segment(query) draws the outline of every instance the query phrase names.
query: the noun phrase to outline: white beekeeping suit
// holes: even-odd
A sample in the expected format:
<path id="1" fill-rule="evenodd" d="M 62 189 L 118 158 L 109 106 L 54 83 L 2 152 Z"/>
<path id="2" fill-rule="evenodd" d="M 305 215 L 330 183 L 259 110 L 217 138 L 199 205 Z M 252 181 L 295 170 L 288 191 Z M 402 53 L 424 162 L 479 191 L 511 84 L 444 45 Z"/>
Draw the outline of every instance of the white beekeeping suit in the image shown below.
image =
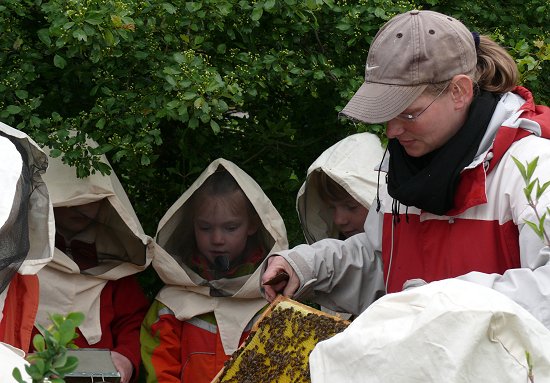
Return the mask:
<path id="1" fill-rule="evenodd" d="M 488 383 L 523 382 L 550 383 L 550 331 L 532 315 L 516 303 L 495 290 L 469 282 L 453 279 L 447 279 L 382 297 L 366 309 L 347 329 L 328 340 L 318 343 L 310 356 L 311 379 L 313 383 L 349 383 L 354 382 L 385 383 L 420 382 L 449 382 L 458 383 L 481 382 Z"/>

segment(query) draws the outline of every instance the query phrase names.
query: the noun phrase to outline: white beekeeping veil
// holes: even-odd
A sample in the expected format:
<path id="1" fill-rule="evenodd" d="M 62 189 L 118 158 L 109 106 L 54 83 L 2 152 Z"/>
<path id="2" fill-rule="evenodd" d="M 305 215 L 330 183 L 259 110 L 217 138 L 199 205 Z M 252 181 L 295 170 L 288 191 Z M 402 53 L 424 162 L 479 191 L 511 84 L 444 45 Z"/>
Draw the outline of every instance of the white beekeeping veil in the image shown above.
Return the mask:
<path id="1" fill-rule="evenodd" d="M 31 191 L 31 180 L 30 173 L 26 159 L 17 144 L 13 142 L 7 137 L 0 135 L 0 293 L 4 290 L 25 259 L 30 248 L 29 239 L 28 216 L 28 202 Z"/>

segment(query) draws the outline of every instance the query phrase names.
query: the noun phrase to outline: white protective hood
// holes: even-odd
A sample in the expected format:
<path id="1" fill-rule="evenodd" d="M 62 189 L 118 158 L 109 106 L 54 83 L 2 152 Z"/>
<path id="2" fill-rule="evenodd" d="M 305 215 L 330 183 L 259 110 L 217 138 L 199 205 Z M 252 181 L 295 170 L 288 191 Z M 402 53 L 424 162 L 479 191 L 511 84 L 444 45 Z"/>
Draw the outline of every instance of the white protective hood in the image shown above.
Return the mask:
<path id="1" fill-rule="evenodd" d="M 0 166 L 4 177 L 0 183 L 0 193 L 2 197 L 0 203 L 0 228 L 4 224 L 13 202 L 13 197 L 17 181 L 21 173 L 21 157 L 14 151 L 15 147 L 9 142 L 8 137 L 18 143 L 23 151 L 27 156 L 27 160 L 32 173 L 34 191 L 30 195 L 28 215 L 30 249 L 25 260 L 18 270 L 19 274 L 35 274 L 51 260 L 53 252 L 55 229 L 52 209 L 47 188 L 42 179 L 42 175 L 46 170 L 48 163 L 47 156 L 33 140 L 24 133 L 0 122 L 0 137 L 3 143 L 2 150 L 0 154 Z"/>
<path id="2" fill-rule="evenodd" d="M 550 383 L 550 331 L 519 305 L 496 291 L 476 284 L 455 279 L 447 279 L 382 297 L 370 306 L 343 332 L 318 344 L 310 355 L 310 366 L 312 383 L 367 382 L 371 383 L 438 382 L 466 383 L 473 382 L 495 383 L 512 382 L 530 382 L 528 375 L 530 370 L 526 358 L 526 352 L 530 354 L 533 378 L 538 383 Z"/>
<path id="3" fill-rule="evenodd" d="M 318 174 L 322 171 L 346 190 L 360 204 L 369 209 L 376 195 L 379 175 L 377 169 L 382 159 L 384 151 L 379 138 L 375 135 L 370 133 L 358 133 L 345 138 L 325 150 L 309 168 L 307 174 L 307 178 L 297 194 L 296 207 L 306 240 L 310 244 L 325 238 L 338 238 L 338 229 L 333 225 L 332 214 L 329 207 L 320 197 L 318 187 Z M 385 184 L 385 176 L 383 173 L 380 178 L 380 184 Z"/>
<path id="4" fill-rule="evenodd" d="M 81 205 L 101 200 L 101 207 L 95 224 L 95 243 L 99 261 L 98 266 L 82 271 L 71 258 L 56 248 L 52 262 L 38 274 L 40 281 L 40 302 L 36 322 L 44 326 L 49 323 L 48 313 L 67 313 L 75 311 L 85 312 L 86 316 L 84 323 L 79 327 L 89 344 L 97 343 L 101 338 L 100 315 L 100 295 L 103 288 L 109 280 L 116 280 L 142 271 L 150 264 L 153 253 L 153 239 L 145 234 L 130 202 L 120 182 L 113 171 L 109 176 L 97 172 L 83 179 L 76 177 L 76 169 L 62 163 L 61 158 L 50 158 L 50 165 L 44 178 L 50 192 L 53 207 L 67 207 Z M 104 156 L 101 161 L 109 163 Z"/>
<path id="5" fill-rule="evenodd" d="M 217 159 L 210 164 L 198 178 L 169 209 L 159 223 L 156 237 L 157 249 L 152 265 L 166 286 L 162 288 L 156 298 L 172 310 L 178 319 L 184 321 L 205 313 L 214 312 L 225 352 L 229 355 L 236 350 L 241 335 L 246 326 L 259 310 L 267 304 L 260 291 L 260 275 L 261 265 L 259 265 L 253 274 L 237 278 L 206 281 L 186 265 L 184 261 L 191 253 L 194 246 L 194 234 L 189 205 L 186 203 L 192 195 L 220 166 L 224 168 L 233 176 L 252 204 L 261 219 L 260 238 L 268 253 L 288 248 L 285 226 L 281 217 L 261 188 L 250 176 L 233 163 L 224 159 Z M 221 297 L 210 296 L 211 288 L 223 291 L 229 296 Z"/>
<path id="6" fill-rule="evenodd" d="M 18 368 L 24 381 L 30 383 L 31 379 L 24 368 L 30 364 L 24 359 L 25 354 L 24 352 L 8 344 L 0 342 L 0 382 L 5 383 L 16 383 L 16 381 L 12 374 L 14 368 Z"/>

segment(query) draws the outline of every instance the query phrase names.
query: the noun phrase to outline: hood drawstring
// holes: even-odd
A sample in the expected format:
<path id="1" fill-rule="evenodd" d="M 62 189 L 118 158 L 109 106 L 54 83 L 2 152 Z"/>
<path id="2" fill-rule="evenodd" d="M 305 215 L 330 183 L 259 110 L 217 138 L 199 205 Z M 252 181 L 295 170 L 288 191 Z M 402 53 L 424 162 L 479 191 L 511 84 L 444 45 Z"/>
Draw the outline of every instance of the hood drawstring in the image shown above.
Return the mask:
<path id="1" fill-rule="evenodd" d="M 381 208 L 381 203 L 379 193 L 380 186 L 381 168 L 381 164 L 383 163 L 387 153 L 388 153 L 388 145 L 384 152 L 384 154 L 380 163 L 377 170 L 378 174 L 377 181 L 376 202 L 377 204 L 376 211 L 379 212 Z M 392 203 L 392 207 L 391 211 L 392 211 L 393 222 L 394 226 L 400 222 L 400 205 L 399 200 L 393 199 Z M 408 208 L 410 207 L 406 205 L 405 215 L 406 223 L 409 223 Z M 388 174 L 386 174 L 386 184 L 388 181 Z"/>
<path id="2" fill-rule="evenodd" d="M 381 169 L 382 164 L 385 158 L 388 151 L 388 147 L 386 146 L 383 156 L 377 170 L 377 184 L 376 197 L 376 201 L 377 205 L 376 210 L 377 214 L 380 211 L 381 205 L 379 194 L 380 183 Z M 386 183 L 387 181 L 387 173 L 386 175 Z"/>
<path id="3" fill-rule="evenodd" d="M 393 224 L 396 225 L 400 222 L 400 215 L 399 217 L 400 211 L 400 204 L 398 200 L 394 199 L 392 201 L 392 206 L 391 210 L 392 212 L 392 216 Z"/>

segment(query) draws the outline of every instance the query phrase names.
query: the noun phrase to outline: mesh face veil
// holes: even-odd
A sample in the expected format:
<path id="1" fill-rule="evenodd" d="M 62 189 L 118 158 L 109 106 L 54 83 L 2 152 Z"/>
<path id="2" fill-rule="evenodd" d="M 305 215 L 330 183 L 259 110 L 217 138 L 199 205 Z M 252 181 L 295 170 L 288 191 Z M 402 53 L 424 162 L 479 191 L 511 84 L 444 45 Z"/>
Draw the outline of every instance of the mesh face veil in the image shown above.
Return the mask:
<path id="1" fill-rule="evenodd" d="M 2 205 L 0 235 L 0 293 L 3 292 L 27 256 L 30 247 L 28 218 L 29 200 L 33 189 L 31 173 L 29 167 L 26 153 L 19 143 L 0 133 L 0 149 L 3 158 L 9 156 L 12 161 L 8 162 L 2 161 L 3 165 L 0 169 L 0 176 L 3 182 L 0 198 L 3 198 Z"/>

